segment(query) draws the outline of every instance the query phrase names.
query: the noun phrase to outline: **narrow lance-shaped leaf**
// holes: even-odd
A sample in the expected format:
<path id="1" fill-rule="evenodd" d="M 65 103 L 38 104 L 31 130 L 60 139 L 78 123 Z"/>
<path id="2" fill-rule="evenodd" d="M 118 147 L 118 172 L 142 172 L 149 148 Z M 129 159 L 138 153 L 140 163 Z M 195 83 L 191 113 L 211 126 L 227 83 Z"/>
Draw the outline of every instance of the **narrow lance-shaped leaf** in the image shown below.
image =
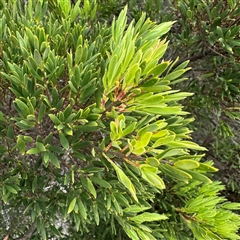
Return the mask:
<path id="1" fill-rule="evenodd" d="M 170 135 L 165 137 L 160 138 L 153 144 L 152 148 L 156 148 L 162 145 L 166 145 L 173 141 L 175 138 L 175 134 Z"/>
<path id="2" fill-rule="evenodd" d="M 114 83 L 115 82 L 110 80 L 112 79 L 109 79 L 109 76 L 113 76 L 112 75 L 116 66 L 118 60 L 117 55 L 114 55 L 111 59 L 109 63 L 108 69 L 106 73 L 104 74 L 107 75 L 103 77 L 103 81 L 105 91 L 106 89 L 107 94 L 112 87 L 113 87 Z"/>
<path id="3" fill-rule="evenodd" d="M 43 152 L 47 150 L 46 149 L 43 143 L 39 142 L 36 142 L 36 147 L 39 151 Z"/>
<path id="4" fill-rule="evenodd" d="M 147 164 L 142 164 L 144 165 L 140 166 L 142 175 L 142 179 L 143 178 L 152 185 L 160 189 L 164 189 L 165 187 L 164 181 L 157 175 L 157 168 L 149 165 Z"/>
<path id="5" fill-rule="evenodd" d="M 152 134 L 151 132 L 146 132 L 142 137 L 141 135 L 141 139 L 137 141 L 135 145 L 133 145 L 135 149 L 136 148 L 137 149 L 146 147 L 148 144 L 151 138 Z"/>
<path id="6" fill-rule="evenodd" d="M 78 197 L 77 202 L 79 211 L 81 215 L 84 219 L 87 219 L 87 212 L 85 207 L 80 197 L 79 199 Z"/>
<path id="7" fill-rule="evenodd" d="M 30 114 L 31 114 L 31 113 L 28 106 L 22 101 L 18 99 L 14 100 L 15 105 L 20 114 L 21 114 L 25 117 Z"/>
<path id="8" fill-rule="evenodd" d="M 131 205 L 130 207 L 124 209 L 124 213 L 125 212 L 135 213 L 142 212 L 151 208 L 151 206 L 148 207 L 144 206 L 140 205 L 142 206 L 135 205 Z"/>
<path id="9" fill-rule="evenodd" d="M 108 183 L 108 182 L 103 179 L 96 177 L 93 176 L 90 178 L 92 181 L 93 182 L 101 187 L 105 188 L 109 188 L 109 189 L 113 187 Z"/>
<path id="10" fill-rule="evenodd" d="M 41 151 L 37 148 L 33 148 L 29 149 L 26 153 L 29 154 L 36 154 L 40 152 Z"/>
<path id="11" fill-rule="evenodd" d="M 180 160 L 176 162 L 175 161 L 174 166 L 181 169 L 188 169 L 186 170 L 198 168 L 200 164 L 196 161 L 192 160 Z"/>
<path id="12" fill-rule="evenodd" d="M 77 198 L 75 196 L 69 205 L 67 213 L 68 213 L 68 214 L 72 212 L 75 206 Z"/>
<path id="13" fill-rule="evenodd" d="M 59 135 L 61 144 L 67 151 L 69 148 L 69 144 L 68 140 L 62 132 L 60 130 Z"/>
<path id="14" fill-rule="evenodd" d="M 55 125 L 57 125 L 61 124 L 61 122 L 55 115 L 51 114 L 49 114 L 49 116 L 52 121 Z"/>
<path id="15" fill-rule="evenodd" d="M 13 186 L 7 185 L 6 184 L 4 185 L 8 191 L 14 194 L 17 194 L 18 193 L 15 188 L 11 187 Z"/>
<path id="16" fill-rule="evenodd" d="M 134 86 L 134 81 L 136 73 L 139 70 L 137 69 L 141 69 L 139 67 L 139 63 L 136 63 L 128 69 L 125 75 L 123 82 L 123 87 L 122 85 L 123 90 L 128 89 Z"/>
<path id="17" fill-rule="evenodd" d="M 222 203 L 221 207 L 226 209 L 233 210 L 240 210 L 240 203 L 237 203 L 227 202 L 223 204 Z"/>
<path id="18" fill-rule="evenodd" d="M 144 222 L 148 222 L 159 221 L 168 219 L 168 217 L 167 216 L 163 214 L 151 213 L 146 212 L 141 214 L 140 214 L 133 217 L 131 217 L 131 220 L 135 221 L 136 223 L 140 224 Z"/>
<path id="19" fill-rule="evenodd" d="M 92 182 L 88 177 L 87 179 L 87 184 L 89 191 L 94 197 L 95 198 L 97 198 L 97 194 L 94 186 Z"/>
<path id="20" fill-rule="evenodd" d="M 99 224 L 99 215 L 98 208 L 97 204 L 93 204 L 93 209 L 94 217 L 97 227 Z"/>
<path id="21" fill-rule="evenodd" d="M 116 140 L 119 138 L 118 134 L 119 136 L 118 131 L 118 127 L 116 123 L 117 122 L 111 121 L 110 124 L 110 128 L 111 132 L 110 133 L 110 137 L 112 141 Z"/>
<path id="22" fill-rule="evenodd" d="M 54 164 L 53 165 L 57 167 L 58 168 L 60 168 L 60 164 L 58 159 L 55 155 L 54 153 L 53 155 L 53 153 L 49 151 L 48 153 L 50 161 Z"/>
<path id="23" fill-rule="evenodd" d="M 138 201 L 136 194 L 136 191 L 134 186 L 131 181 L 126 175 L 112 160 L 104 153 L 103 154 L 103 155 L 111 164 L 115 170 L 117 174 L 119 181 L 128 189 L 135 200 L 136 201 Z"/>
<path id="24" fill-rule="evenodd" d="M 160 170 L 169 176 L 175 179 L 182 181 L 187 182 L 191 179 L 192 179 L 192 176 L 184 171 L 179 169 L 175 168 L 174 167 L 167 164 L 160 164 L 159 166 Z"/>
<path id="25" fill-rule="evenodd" d="M 38 124 L 41 122 L 44 116 L 46 109 L 46 105 L 43 103 L 41 103 L 38 113 Z"/>
<path id="26" fill-rule="evenodd" d="M 125 136 L 133 132 L 137 123 L 138 122 L 134 122 L 130 124 L 123 130 L 123 136 Z"/>
<path id="27" fill-rule="evenodd" d="M 184 169 L 185 172 L 191 175 L 193 179 L 201 182 L 212 183 L 211 179 L 210 179 L 206 176 L 196 171 L 192 171 L 190 170 Z"/>
<path id="28" fill-rule="evenodd" d="M 170 80 L 171 81 L 179 77 L 184 74 L 187 70 L 190 70 L 190 68 L 186 68 L 188 69 L 182 69 L 175 71 L 171 73 L 166 76 L 165 76 L 164 80 L 167 79 L 165 80 Z"/>
<path id="29" fill-rule="evenodd" d="M 217 172 L 218 170 L 218 169 L 208 164 L 204 163 L 199 163 L 198 171 L 199 169 L 199 171 L 208 172 Z"/>
<path id="30" fill-rule="evenodd" d="M 202 147 L 195 143 L 188 141 L 174 141 L 168 144 L 172 147 L 179 147 L 191 149 L 197 150 L 204 151 L 207 149 L 203 147 Z"/>
<path id="31" fill-rule="evenodd" d="M 20 136 L 18 136 L 17 141 L 17 146 L 20 150 L 21 153 L 24 154 L 26 150 L 26 145 L 24 141 L 22 140 L 21 140 Z"/>

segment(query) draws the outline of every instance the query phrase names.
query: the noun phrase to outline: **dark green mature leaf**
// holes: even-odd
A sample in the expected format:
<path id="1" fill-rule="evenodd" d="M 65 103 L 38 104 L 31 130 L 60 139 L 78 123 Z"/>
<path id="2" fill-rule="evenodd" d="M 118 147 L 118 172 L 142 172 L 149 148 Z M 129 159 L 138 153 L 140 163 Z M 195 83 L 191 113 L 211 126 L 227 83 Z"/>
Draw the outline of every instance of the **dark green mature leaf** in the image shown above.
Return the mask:
<path id="1" fill-rule="evenodd" d="M 10 192 L 14 194 L 17 194 L 18 193 L 15 188 L 11 187 L 13 186 L 7 185 L 6 184 L 4 185 L 6 189 Z"/>
<path id="2" fill-rule="evenodd" d="M 27 117 L 27 115 L 31 114 L 29 107 L 22 101 L 20 99 L 16 99 L 14 102 L 17 110 L 18 110 L 19 113 L 25 117 Z"/>
<path id="3" fill-rule="evenodd" d="M 196 171 L 193 171 L 185 169 L 183 170 L 185 171 L 192 176 L 193 179 L 197 181 L 209 183 L 212 183 L 211 179 L 210 179 L 206 176 Z"/>
<path id="4" fill-rule="evenodd" d="M 67 150 L 69 149 L 69 143 L 67 139 L 64 134 L 60 131 L 59 133 L 60 141 L 63 147 Z"/>
<path id="5" fill-rule="evenodd" d="M 159 168 L 166 174 L 170 177 L 174 179 L 176 179 L 181 181 L 188 182 L 191 178 L 192 180 L 192 176 L 184 171 L 181 170 L 173 167 L 167 164 L 160 164 Z"/>
<path id="6" fill-rule="evenodd" d="M 50 152 L 48 152 L 49 159 L 50 161 L 55 167 L 60 168 L 60 164 L 58 159 L 54 153 Z"/>
<path id="7" fill-rule="evenodd" d="M 103 179 L 96 177 L 93 176 L 89 178 L 93 181 L 91 182 L 93 182 L 98 185 L 105 188 L 112 188 L 112 187 L 108 182 Z"/>
<path id="8" fill-rule="evenodd" d="M 92 182 L 88 177 L 87 179 L 87 185 L 89 192 L 95 197 L 93 198 L 97 198 L 97 194 L 94 186 Z"/>

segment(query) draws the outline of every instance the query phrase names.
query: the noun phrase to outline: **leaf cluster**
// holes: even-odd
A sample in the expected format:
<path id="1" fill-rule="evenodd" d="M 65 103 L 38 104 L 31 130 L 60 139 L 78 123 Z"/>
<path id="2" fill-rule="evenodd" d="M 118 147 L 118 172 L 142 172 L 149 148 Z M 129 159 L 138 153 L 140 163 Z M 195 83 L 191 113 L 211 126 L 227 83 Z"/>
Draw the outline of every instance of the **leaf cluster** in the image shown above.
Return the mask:
<path id="1" fill-rule="evenodd" d="M 168 21 L 176 21 L 168 37 L 171 41 L 171 51 L 167 51 L 170 59 L 180 55 L 180 62 L 189 59 L 192 70 L 188 72 L 189 80 L 176 87 L 196 93 L 184 103 L 184 104 L 197 120 L 192 126 L 195 131 L 195 141 L 209 149 L 208 156 L 214 159 L 220 169 L 218 177 L 228 185 L 229 191 L 239 192 L 239 180 L 238 176 L 239 172 L 238 146 L 239 138 L 237 131 L 239 127 L 239 82 L 238 78 L 239 68 L 239 6 L 238 1 L 213 1 L 209 0 L 203 1 L 194 0 L 188 1 L 157 1 L 151 0 L 140 4 L 135 1 L 130 1 L 131 11 L 133 18 L 139 18 L 139 10 L 146 11 L 148 16 L 153 20 L 157 22 Z"/>
<path id="2" fill-rule="evenodd" d="M 23 5 L 17 1 L 2 2 L 1 19 L 3 26 L 1 40 L 0 84 L 1 89 L 0 136 L 1 169 L 0 174 L 1 221 L 5 224 L 0 230 L 3 237 L 8 235 L 15 239 L 30 235 L 31 239 L 48 239 L 52 238 L 69 239 L 89 239 L 89 237 L 100 239 L 181 239 L 185 236 L 201 239 L 224 239 L 228 228 L 228 239 L 240 239 L 236 234 L 240 224 L 239 216 L 231 211 L 239 208 L 239 204 L 228 202 L 217 194 L 223 187 L 211 180 L 211 174 L 217 170 L 211 161 L 201 161 L 202 155 L 197 153 L 206 149 L 191 141 L 188 125 L 194 119 L 186 117 L 187 113 L 180 102 L 193 94 L 172 89 L 172 85 L 187 80 L 182 76 L 189 70 L 187 61 L 177 64 L 178 59 L 166 61 L 163 57 L 168 48 L 168 42 L 162 37 L 169 32 L 173 22 L 154 23 L 143 14 L 138 21 L 127 22 L 127 6 L 122 10 L 117 19 L 113 19 L 111 26 L 97 21 L 97 6 L 95 1 L 77 1 L 74 5 L 69 1 L 29 1 Z M 211 210 L 211 218 L 205 213 Z"/>

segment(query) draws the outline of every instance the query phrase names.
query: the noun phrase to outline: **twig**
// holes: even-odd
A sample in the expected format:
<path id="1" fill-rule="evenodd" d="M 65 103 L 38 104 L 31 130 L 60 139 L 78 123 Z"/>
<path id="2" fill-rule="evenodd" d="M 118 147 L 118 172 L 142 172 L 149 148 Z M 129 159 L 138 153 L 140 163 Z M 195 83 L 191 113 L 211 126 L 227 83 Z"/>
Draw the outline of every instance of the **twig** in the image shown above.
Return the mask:
<path id="1" fill-rule="evenodd" d="M 31 226 L 23 237 L 19 238 L 16 239 L 18 240 L 29 240 L 33 234 L 36 229 L 36 222 L 34 222 L 32 226 Z"/>

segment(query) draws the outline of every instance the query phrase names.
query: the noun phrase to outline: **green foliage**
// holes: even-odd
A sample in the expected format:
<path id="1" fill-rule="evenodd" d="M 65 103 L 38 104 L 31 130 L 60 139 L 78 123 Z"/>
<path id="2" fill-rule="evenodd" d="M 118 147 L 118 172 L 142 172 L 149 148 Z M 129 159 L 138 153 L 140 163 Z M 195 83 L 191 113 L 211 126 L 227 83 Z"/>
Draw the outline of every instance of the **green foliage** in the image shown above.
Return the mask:
<path id="1" fill-rule="evenodd" d="M 239 149 L 239 137 L 238 133 L 239 125 L 239 73 L 240 67 L 239 58 L 240 54 L 239 49 L 240 44 L 239 39 L 239 16 L 240 8 L 237 0 L 231 1 L 194 0 L 186 1 L 161 1 L 153 0 L 145 1 L 141 4 L 137 4 L 137 1 L 132 0 L 130 3 L 132 17 L 139 19 L 139 11 L 146 11 L 148 16 L 153 20 L 157 22 L 168 21 L 176 21 L 168 37 L 171 43 L 171 49 L 168 53 L 170 58 L 174 58 L 180 55 L 180 60 L 179 64 L 189 59 L 192 70 L 188 72 L 189 80 L 176 87 L 196 93 L 192 97 L 187 99 L 184 103 L 187 109 L 196 119 L 191 128 L 195 130 L 195 141 L 209 149 L 207 156 L 213 158 L 220 168 L 218 178 L 227 183 L 229 190 L 239 192 Z"/>
<path id="2" fill-rule="evenodd" d="M 5 2 L 1 0 L 1 11 L 3 26 L 1 39 L 0 88 L 2 96 L 0 106 L 0 140 L 1 168 L 0 173 L 1 221 L 0 232 L 2 237 L 9 236 L 15 239 L 29 235 L 33 239 L 49 239 L 53 238 L 66 239 L 170 239 L 239 239 L 237 233 L 240 223 L 239 215 L 231 211 L 239 209 L 239 204 L 226 201 L 218 192 L 224 188 L 220 183 L 211 181 L 211 173 L 217 171 L 211 161 L 201 162 L 202 156 L 197 153 L 206 149 L 191 141 L 188 125 L 194 119 L 186 117 L 187 113 L 180 102 L 193 94 L 172 89 L 173 85 L 186 79 L 181 76 L 191 69 L 187 67 L 188 61 L 179 64 L 175 61 L 167 61 L 162 58 L 169 46 L 163 36 L 169 32 L 174 22 L 164 22 L 157 24 L 146 18 L 146 14 L 142 14 L 138 21 L 127 22 L 127 6 L 122 10 L 117 18 L 112 21 L 111 26 L 97 21 L 98 7 L 95 1 L 78 1 L 73 5 L 68 1 L 29 1 L 25 5 L 18 1 Z"/>
<path id="3" fill-rule="evenodd" d="M 193 126 L 199 130 L 195 137 L 202 140 L 197 143 L 204 144 L 210 151 L 210 155 L 218 164 L 220 168 L 219 176 L 221 180 L 223 173 L 230 189 L 234 191 L 239 182 L 238 173 L 239 175 L 239 162 L 238 158 L 239 138 L 237 131 L 239 123 L 239 78 L 240 64 L 239 60 L 240 54 L 239 49 L 240 45 L 239 30 L 239 17 L 240 9 L 238 1 L 184 1 L 174 5 L 176 14 L 180 14 L 182 20 L 178 21 L 179 27 L 172 35 L 176 42 L 176 53 L 191 60 L 192 71 L 189 76 L 190 80 L 187 85 L 183 87 L 196 93 L 186 105 L 188 110 L 192 112 L 197 120 Z M 233 174 L 235 177 L 235 184 L 230 183 Z M 230 170 L 225 171 L 226 167 Z"/>

